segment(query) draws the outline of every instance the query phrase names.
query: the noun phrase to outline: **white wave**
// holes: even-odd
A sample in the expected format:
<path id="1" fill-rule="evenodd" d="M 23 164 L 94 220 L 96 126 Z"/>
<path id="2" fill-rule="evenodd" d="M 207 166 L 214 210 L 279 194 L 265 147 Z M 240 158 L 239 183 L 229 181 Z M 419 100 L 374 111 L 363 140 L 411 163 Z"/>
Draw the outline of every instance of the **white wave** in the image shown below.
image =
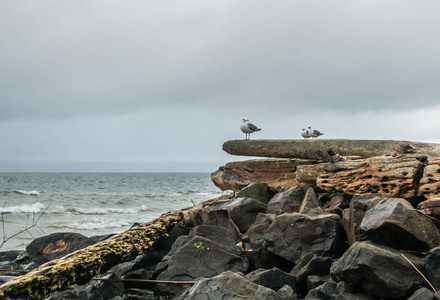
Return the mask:
<path id="1" fill-rule="evenodd" d="M 120 220 L 115 221 L 115 220 L 110 221 L 108 220 L 98 220 L 100 221 L 90 222 L 74 222 L 67 224 L 58 226 L 61 228 L 76 230 L 96 230 L 103 229 L 120 228 L 126 226 L 132 226 L 132 221 L 131 223 L 126 221 Z"/>
<path id="2" fill-rule="evenodd" d="M 122 214 L 132 214 L 137 213 L 142 211 L 146 211 L 148 210 L 147 206 L 143 205 L 137 208 L 99 208 L 76 208 L 73 210 L 81 214 L 92 215 L 99 215 L 111 213 Z"/>
<path id="3" fill-rule="evenodd" d="M 16 206 L 4 207 L 2 211 L 4 213 L 24 213 L 37 212 L 41 212 L 45 207 L 46 206 L 39 202 L 38 202 L 30 205 L 29 204 L 25 204 Z"/>
<path id="4" fill-rule="evenodd" d="M 40 191 L 34 190 L 29 191 L 21 190 L 16 190 L 15 192 L 20 194 L 27 195 L 37 196 L 40 195 Z"/>

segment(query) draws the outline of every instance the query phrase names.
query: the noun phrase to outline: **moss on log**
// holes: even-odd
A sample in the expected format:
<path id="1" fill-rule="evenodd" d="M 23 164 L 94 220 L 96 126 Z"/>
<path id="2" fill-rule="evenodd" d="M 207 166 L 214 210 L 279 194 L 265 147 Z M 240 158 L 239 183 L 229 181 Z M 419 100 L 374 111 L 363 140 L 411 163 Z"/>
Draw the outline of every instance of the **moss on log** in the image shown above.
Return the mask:
<path id="1" fill-rule="evenodd" d="M 359 156 L 363 158 L 385 155 L 413 153 L 425 154 L 429 156 L 436 157 L 440 157 L 440 145 L 431 143 L 423 143 L 403 141 L 383 140 L 358 140 L 336 139 L 305 139 L 301 140 L 234 140 L 228 141 L 223 144 L 223 150 L 228 153 L 233 155 L 263 157 L 290 158 L 310 159 L 321 160 L 329 160 L 328 150 L 332 149 L 337 153 L 343 156 Z"/>
<path id="2" fill-rule="evenodd" d="M 48 297 L 52 292 L 65 289 L 75 283 L 85 283 L 90 280 L 93 276 L 100 274 L 116 264 L 134 259 L 138 255 L 153 247 L 161 239 L 167 237 L 170 228 L 176 225 L 180 220 L 179 211 L 175 212 L 169 213 L 114 236 L 109 239 L 72 253 L 57 260 L 51 261 L 26 274 L 4 284 L 0 286 L 0 299 L 42 299 Z"/>

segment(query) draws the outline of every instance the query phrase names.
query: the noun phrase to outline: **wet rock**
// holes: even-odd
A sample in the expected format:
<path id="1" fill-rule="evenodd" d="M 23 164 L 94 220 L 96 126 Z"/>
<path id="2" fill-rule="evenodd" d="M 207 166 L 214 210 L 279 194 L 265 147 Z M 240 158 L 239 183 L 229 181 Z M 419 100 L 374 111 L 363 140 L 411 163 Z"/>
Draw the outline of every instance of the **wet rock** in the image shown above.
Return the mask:
<path id="1" fill-rule="evenodd" d="M 251 183 L 236 194 L 236 198 L 251 198 L 266 204 L 269 202 L 272 197 L 268 185 L 265 183 Z"/>
<path id="2" fill-rule="evenodd" d="M 386 246 L 376 244 L 369 242 L 355 242 L 331 268 L 331 276 L 336 282 L 345 281 L 356 289 L 363 292 L 379 298 L 400 299 L 410 296 L 415 290 L 419 286 L 424 284 L 424 280 L 414 268 L 401 256 L 401 252 Z M 419 258 L 409 254 L 404 254 L 422 273 L 424 270 L 424 262 Z"/>
<path id="3" fill-rule="evenodd" d="M 165 270 L 160 273 L 157 279 L 167 281 L 189 281 L 203 277 L 213 277 L 225 271 L 246 272 L 249 266 L 247 259 L 243 257 L 241 248 L 237 247 L 231 232 L 225 228 L 212 226 L 198 226 L 190 232 L 187 241 L 181 244 L 167 260 L 167 265 Z M 183 289 L 182 285 L 161 284 L 157 284 L 155 289 L 158 294 L 176 294 Z"/>
<path id="4" fill-rule="evenodd" d="M 295 186 L 282 190 L 273 197 L 269 202 L 267 208 L 267 213 L 271 213 L 275 214 L 286 213 L 298 212 L 300 208 L 306 192 L 304 188 L 298 186 Z"/>
<path id="5" fill-rule="evenodd" d="M 343 232 L 339 216 L 332 214 L 325 214 L 316 216 L 312 216 L 296 213 L 286 213 L 276 217 L 267 232 L 264 245 L 271 252 L 297 264 L 301 261 L 302 257 L 309 253 L 319 254 L 321 256 L 335 258 L 340 257 L 347 247 L 345 242 L 346 238 L 345 233 Z"/>
<path id="6" fill-rule="evenodd" d="M 380 194 L 370 194 L 368 195 L 356 195 L 352 198 L 349 209 L 343 211 L 342 223 L 347 236 L 348 242 L 350 245 L 355 242 L 360 240 L 360 226 L 364 217 L 365 213 L 376 205 L 381 201 L 388 198 L 387 196 Z"/>
<path id="7" fill-rule="evenodd" d="M 251 281 L 259 285 L 269 288 L 273 290 L 277 290 L 281 288 L 286 284 L 292 288 L 295 293 L 297 292 L 297 288 L 295 276 L 292 275 L 277 268 L 273 268 L 268 270 L 266 269 L 258 269 L 251 272 L 246 275 Z"/>
<path id="8" fill-rule="evenodd" d="M 174 300 L 213 299 L 243 299 L 266 300 L 281 300 L 281 297 L 274 291 L 270 289 L 254 283 L 240 274 L 228 271 L 212 278 L 198 280 L 196 284 L 189 288 L 179 295 L 174 298 Z"/>
<path id="9" fill-rule="evenodd" d="M 0 262 L 7 261 L 14 261 L 21 255 L 23 251 L 15 250 L 12 250 L 8 251 L 0 251 Z"/>
<path id="10" fill-rule="evenodd" d="M 26 248 L 26 250 L 33 261 L 40 264 L 62 257 L 77 250 L 82 249 L 93 244 L 93 242 L 87 237 L 78 233 L 54 233 L 49 235 L 38 238 L 32 241 Z"/>
<path id="11" fill-rule="evenodd" d="M 378 244 L 386 245 L 399 250 L 428 251 L 436 246 L 440 244 L 440 235 L 437 228 L 432 221 L 416 211 L 409 202 L 404 199 L 398 198 L 389 198 L 381 201 L 373 208 L 366 212 L 360 227 L 361 240 L 369 240 Z"/>

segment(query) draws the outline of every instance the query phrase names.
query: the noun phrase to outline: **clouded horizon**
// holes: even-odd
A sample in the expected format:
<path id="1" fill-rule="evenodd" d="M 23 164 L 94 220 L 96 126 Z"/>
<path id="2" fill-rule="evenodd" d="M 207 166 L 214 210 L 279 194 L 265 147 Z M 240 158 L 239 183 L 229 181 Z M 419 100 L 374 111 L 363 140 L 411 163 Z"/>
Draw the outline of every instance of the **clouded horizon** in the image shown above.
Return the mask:
<path id="1" fill-rule="evenodd" d="M 301 128 L 310 125 L 324 133 L 324 138 L 367 139 L 389 139 L 440 143 L 440 83 L 440 41 L 437 37 L 440 27 L 440 2 L 432 1 L 283 1 L 183 1 L 150 2 L 140 1 L 3 1 L 0 13 L 0 172 L 29 171 L 73 172 L 212 172 L 229 161 L 252 159 L 228 155 L 220 149 L 224 141 L 245 138 L 239 127 L 241 118 L 246 117 L 263 130 L 251 135 L 251 139 L 299 139 Z"/>

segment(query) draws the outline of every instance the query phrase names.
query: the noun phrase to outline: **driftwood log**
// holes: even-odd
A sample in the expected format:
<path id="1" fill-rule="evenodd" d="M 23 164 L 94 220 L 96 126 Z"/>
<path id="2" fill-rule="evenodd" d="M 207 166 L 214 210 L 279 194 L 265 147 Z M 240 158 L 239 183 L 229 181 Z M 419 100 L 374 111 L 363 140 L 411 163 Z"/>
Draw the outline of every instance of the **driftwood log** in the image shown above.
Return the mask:
<path id="1" fill-rule="evenodd" d="M 413 153 L 424 154 L 434 157 L 440 157 L 440 144 L 385 140 L 358 140 L 336 139 L 304 139 L 302 140 L 234 140 L 228 141 L 223 144 L 223 150 L 228 153 L 233 155 L 263 157 L 280 158 L 315 159 L 316 160 L 329 160 L 328 150 L 332 149 L 341 156 L 358 156 L 363 158 L 386 155 L 403 154 Z"/>
<path id="2" fill-rule="evenodd" d="M 0 286 L 0 299 L 42 299 L 48 297 L 52 292 L 65 289 L 75 283 L 86 283 L 94 276 L 100 274 L 116 264 L 134 259 L 138 255 L 153 247 L 160 240 L 168 236 L 169 229 L 179 222 L 181 218 L 178 212 L 169 213 L 149 222 L 142 224 L 106 240 L 72 253 L 57 260 L 51 261 L 26 274 L 4 284 Z"/>

